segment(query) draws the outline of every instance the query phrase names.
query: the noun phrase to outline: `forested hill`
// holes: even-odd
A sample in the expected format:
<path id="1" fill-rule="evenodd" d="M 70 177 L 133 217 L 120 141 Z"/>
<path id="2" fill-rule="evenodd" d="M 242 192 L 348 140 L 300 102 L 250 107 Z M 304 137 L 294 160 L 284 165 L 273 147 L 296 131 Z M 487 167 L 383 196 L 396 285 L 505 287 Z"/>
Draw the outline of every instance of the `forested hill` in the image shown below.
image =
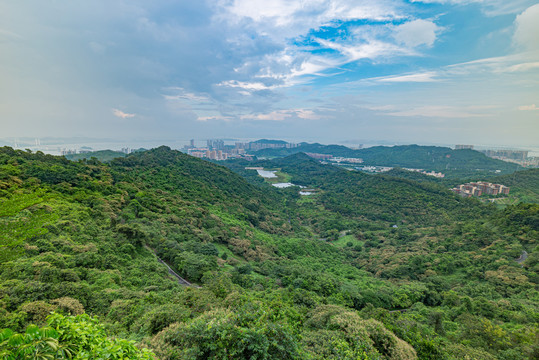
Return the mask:
<path id="1" fill-rule="evenodd" d="M 257 152 L 257 156 L 272 156 L 281 157 L 300 152 L 330 154 L 334 156 L 351 157 L 363 159 L 365 165 L 385 166 L 431 170 L 450 172 L 454 176 L 464 177 L 479 172 L 494 174 L 496 170 L 500 170 L 503 174 L 513 172 L 519 168 L 516 164 L 490 158 L 479 152 L 472 150 L 455 150 L 445 147 L 409 145 L 388 147 L 384 146 L 379 146 L 363 149 L 355 150 L 339 145 L 327 145 L 302 143 L 299 147 L 283 149 L 265 149 Z"/>
<path id="2" fill-rule="evenodd" d="M 539 169 L 529 169 L 527 170 L 519 171 L 511 174 L 500 176 L 490 179 L 489 181 L 502 184 L 511 187 L 511 195 L 518 197 L 521 201 L 539 203 Z"/>
<path id="3" fill-rule="evenodd" d="M 134 154 L 124 158 L 117 158 L 111 162 L 111 166 L 115 180 L 119 182 L 134 183 L 141 187 L 149 189 L 161 189 L 169 191 L 178 191 L 184 199 L 197 202 L 214 203 L 239 203 L 247 204 L 251 202 L 257 203 L 261 201 L 270 206 L 274 200 L 269 194 L 249 184 L 240 176 L 223 167 L 210 162 L 204 161 L 163 146 L 158 148 Z"/>
<path id="4" fill-rule="evenodd" d="M 0 147 L 0 330 L 0 352 L 17 360 L 36 350 L 45 358 L 114 358 L 175 360 L 180 359 L 403 359 L 537 359 L 539 262 L 537 217 L 539 204 L 509 206 L 502 211 L 472 199 L 460 199 L 437 185 L 389 176 L 372 176 L 323 165 L 301 154 L 265 163 L 286 172 L 294 181 L 314 187 L 316 194 L 300 197 L 297 186 L 281 190 L 255 181 L 251 183 L 221 166 L 162 147 L 105 163 L 93 159 L 74 163 L 64 158 Z M 172 271 L 196 286 L 180 285 Z M 155 355 L 139 350 L 147 346 Z M 526 250 L 527 258 L 516 261 Z"/>
<path id="5" fill-rule="evenodd" d="M 319 200 L 327 208 L 340 214 L 393 224 L 409 223 L 426 225 L 443 222 L 449 219 L 457 220 L 488 211 L 487 207 L 475 200 L 466 199 L 456 196 L 445 187 L 435 183 L 423 182 L 386 175 L 372 175 L 356 171 L 350 171 L 331 165 L 324 165 L 302 153 L 298 153 L 284 158 L 276 159 L 262 163 L 267 167 L 280 169 L 291 176 L 291 181 L 295 184 L 311 187 L 321 190 L 319 194 Z"/>

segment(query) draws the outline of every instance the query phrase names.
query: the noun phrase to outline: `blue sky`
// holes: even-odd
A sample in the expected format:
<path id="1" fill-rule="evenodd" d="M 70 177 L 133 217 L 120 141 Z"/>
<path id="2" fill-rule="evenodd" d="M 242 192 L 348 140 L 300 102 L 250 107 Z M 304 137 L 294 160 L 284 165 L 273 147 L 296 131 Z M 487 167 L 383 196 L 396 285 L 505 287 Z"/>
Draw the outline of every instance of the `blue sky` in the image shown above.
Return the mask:
<path id="1" fill-rule="evenodd" d="M 25 1 L 5 0 L 0 3 L 0 105 L 1 137 L 87 136 L 112 138 L 179 139 L 221 137 L 277 138 L 329 142 L 360 139 L 416 143 L 459 143 L 539 146 L 539 2 L 526 0 L 297 0 L 200 0 L 196 1 L 84 0 Z"/>

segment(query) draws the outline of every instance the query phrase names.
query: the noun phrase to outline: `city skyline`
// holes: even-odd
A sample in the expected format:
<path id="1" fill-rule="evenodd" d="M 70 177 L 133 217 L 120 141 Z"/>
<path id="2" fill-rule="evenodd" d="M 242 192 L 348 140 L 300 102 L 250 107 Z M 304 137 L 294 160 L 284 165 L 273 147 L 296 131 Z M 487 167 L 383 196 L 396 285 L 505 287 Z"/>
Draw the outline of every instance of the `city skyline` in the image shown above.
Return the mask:
<path id="1" fill-rule="evenodd" d="M 46 4 L 36 1 L 4 3 L 0 5 L 1 86 L 0 95 L 1 138 L 84 136 L 109 139 L 240 138 L 304 139 L 310 142 L 337 143 L 358 138 L 399 143 L 482 144 L 516 147 L 538 145 L 539 119 L 539 31 L 539 5 L 537 1 L 517 0 L 509 3 L 498 0 L 417 0 L 352 1 L 334 0 L 289 1 L 234 0 L 130 2 L 116 0 L 87 3 L 62 1 Z"/>

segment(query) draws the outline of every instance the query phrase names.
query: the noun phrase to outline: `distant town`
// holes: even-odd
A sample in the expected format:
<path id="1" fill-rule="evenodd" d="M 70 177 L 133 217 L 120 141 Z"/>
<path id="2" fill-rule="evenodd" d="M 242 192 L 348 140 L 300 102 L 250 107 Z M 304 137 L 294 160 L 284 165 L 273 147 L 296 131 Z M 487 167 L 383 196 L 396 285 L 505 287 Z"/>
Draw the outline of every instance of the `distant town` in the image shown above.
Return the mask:
<path id="1" fill-rule="evenodd" d="M 253 159 L 256 155 L 259 159 L 261 154 L 254 154 L 258 151 L 266 149 L 295 148 L 302 144 L 276 140 L 262 140 L 243 142 L 220 139 L 212 139 L 204 140 L 205 145 L 200 147 L 200 140 L 191 139 L 187 145 L 176 148 L 197 158 L 203 158 L 216 161 L 221 161 L 233 158 Z M 539 167 L 539 156 L 531 156 L 528 150 L 504 149 L 479 149 L 474 145 L 458 144 L 453 147 L 454 150 L 476 150 L 491 158 L 497 159 L 517 164 L 524 167 Z M 89 146 L 67 145 L 70 147 L 62 147 L 62 145 L 52 145 L 49 139 L 45 144 L 39 139 L 28 139 L 15 139 L 10 141 L 15 148 L 26 149 L 59 155 L 70 155 L 90 153 L 94 151 L 104 149 L 101 143 L 96 150 Z M 306 154 L 318 160 L 339 165 L 358 165 L 363 163 L 363 159 L 359 158 L 343 157 L 327 154 L 310 152 Z M 139 148 L 125 146 L 116 151 L 126 154 L 152 147 L 157 145 L 140 144 Z M 366 166 L 356 169 L 369 172 L 382 172 L 391 170 L 391 167 Z M 442 173 L 429 172 L 422 169 L 406 169 L 412 171 L 416 171 L 430 176 L 445 177 Z M 362 143 L 350 149 L 361 149 L 365 147 Z M 109 150 L 113 147 L 109 145 Z"/>
<path id="2" fill-rule="evenodd" d="M 476 150 L 483 153 L 487 156 L 492 158 L 501 160 L 518 164 L 524 167 L 539 167 L 539 157 L 530 157 L 528 151 L 518 150 Z M 474 145 L 455 145 L 455 150 L 474 150 Z"/>
<path id="3" fill-rule="evenodd" d="M 284 148 L 293 148 L 299 146 L 299 144 L 290 143 L 282 141 L 263 141 L 265 140 L 254 142 L 237 142 L 233 145 L 225 145 L 224 140 L 218 139 L 211 139 L 206 141 L 206 147 L 195 147 L 195 139 L 191 139 L 189 145 L 184 146 L 183 151 L 194 157 L 220 161 L 230 158 L 244 158 L 249 160 L 252 159 L 253 155 L 248 154 L 248 151 L 256 151 L 269 148 L 271 149 Z"/>

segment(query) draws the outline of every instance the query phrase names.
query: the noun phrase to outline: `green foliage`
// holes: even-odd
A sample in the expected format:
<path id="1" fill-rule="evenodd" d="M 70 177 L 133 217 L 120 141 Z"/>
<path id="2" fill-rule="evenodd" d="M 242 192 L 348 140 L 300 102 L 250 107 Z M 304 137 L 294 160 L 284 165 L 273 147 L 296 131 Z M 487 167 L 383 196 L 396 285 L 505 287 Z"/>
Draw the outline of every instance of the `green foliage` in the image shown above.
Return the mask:
<path id="1" fill-rule="evenodd" d="M 72 351 L 68 348 L 61 348 L 58 341 L 59 334 L 53 329 L 49 327 L 43 328 L 39 328 L 34 325 L 30 325 L 23 334 L 19 334 L 15 333 L 9 329 L 4 329 L 0 334 L 0 357 L 7 360 L 24 359 L 37 359 L 35 360 L 56 359 L 64 357 L 72 358 Z"/>
<path id="2" fill-rule="evenodd" d="M 154 359 L 153 354 L 146 349 L 140 350 L 135 347 L 133 342 L 121 339 L 115 339 L 107 337 L 105 332 L 96 320 L 84 314 L 72 317 L 68 317 L 58 314 L 52 314 L 48 320 L 49 326 L 41 328 L 34 325 L 29 325 L 23 334 L 17 334 L 7 328 L 0 333 L 0 358 L 8 360 L 15 360 L 30 359 L 34 360 L 57 359 L 72 359 L 76 360 L 91 359 Z"/>
<path id="3" fill-rule="evenodd" d="M 154 339 L 154 346 L 165 350 L 157 354 L 164 359 L 223 359 L 227 358 L 240 359 L 301 359 L 298 343 L 298 336 L 290 325 L 285 321 L 281 320 L 282 316 L 278 310 L 269 308 L 264 306 L 260 307 L 248 304 L 244 308 L 240 308 L 233 312 L 228 310 L 220 309 L 208 312 L 190 322 L 173 324 Z"/>

